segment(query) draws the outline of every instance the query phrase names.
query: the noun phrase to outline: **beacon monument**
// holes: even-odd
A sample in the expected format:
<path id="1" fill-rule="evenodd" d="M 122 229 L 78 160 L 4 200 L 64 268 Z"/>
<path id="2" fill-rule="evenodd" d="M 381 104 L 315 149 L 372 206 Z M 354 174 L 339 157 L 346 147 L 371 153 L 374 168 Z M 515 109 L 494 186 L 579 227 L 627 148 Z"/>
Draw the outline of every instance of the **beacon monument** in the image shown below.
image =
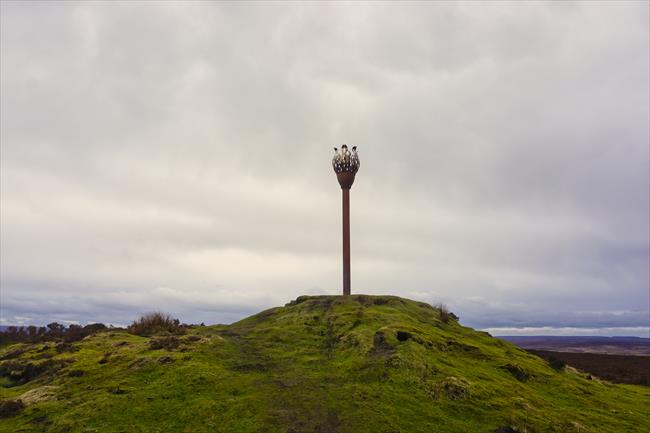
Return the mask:
<path id="1" fill-rule="evenodd" d="M 343 144 L 340 149 L 334 148 L 335 153 L 332 162 L 333 167 L 342 190 L 342 221 L 343 243 L 343 295 L 350 295 L 351 291 L 350 254 L 350 202 L 349 193 L 360 165 L 359 159 L 355 145 L 350 152 L 347 145 Z"/>

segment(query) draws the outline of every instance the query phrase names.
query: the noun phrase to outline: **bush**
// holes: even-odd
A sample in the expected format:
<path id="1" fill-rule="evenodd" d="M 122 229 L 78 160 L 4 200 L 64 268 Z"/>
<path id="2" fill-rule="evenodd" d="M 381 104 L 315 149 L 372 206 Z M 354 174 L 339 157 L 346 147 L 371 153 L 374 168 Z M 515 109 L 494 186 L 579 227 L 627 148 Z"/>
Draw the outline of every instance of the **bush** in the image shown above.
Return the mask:
<path id="1" fill-rule="evenodd" d="M 440 319 L 443 323 L 447 324 L 453 321 L 458 321 L 458 316 L 456 316 L 453 312 L 449 311 L 449 310 L 445 304 L 441 303 L 437 304 L 435 308 L 438 310 Z"/>
<path id="2" fill-rule="evenodd" d="M 72 324 L 67 328 L 63 325 L 56 322 L 52 322 L 45 327 L 27 326 L 10 326 L 5 330 L 0 332 L 0 345 L 21 342 L 27 342 L 34 343 L 50 341 L 55 341 L 74 342 L 82 339 L 89 335 L 106 330 L 108 328 L 103 324 L 99 323 L 95 323 L 81 327 L 80 325 Z"/>
<path id="3" fill-rule="evenodd" d="M 566 363 L 562 360 L 556 357 L 552 356 L 550 356 L 547 361 L 550 366 L 554 369 L 558 371 L 562 370 L 566 367 Z"/>
<path id="4" fill-rule="evenodd" d="M 166 313 L 158 312 L 152 312 L 145 314 L 131 324 L 127 329 L 132 334 L 143 336 L 147 336 L 165 334 L 182 334 L 185 328 L 181 325 L 179 320 Z"/>

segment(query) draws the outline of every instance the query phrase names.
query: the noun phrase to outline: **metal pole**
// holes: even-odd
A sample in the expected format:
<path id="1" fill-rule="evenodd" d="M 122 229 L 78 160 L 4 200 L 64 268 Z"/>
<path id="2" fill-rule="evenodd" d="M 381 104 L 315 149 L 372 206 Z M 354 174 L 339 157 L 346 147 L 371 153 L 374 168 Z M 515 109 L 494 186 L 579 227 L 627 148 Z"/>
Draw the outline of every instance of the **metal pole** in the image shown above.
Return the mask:
<path id="1" fill-rule="evenodd" d="M 343 188 L 342 191 L 342 203 L 343 213 L 342 217 L 343 229 L 343 295 L 350 295 L 351 293 L 350 256 L 350 225 L 349 202 L 349 189 Z"/>
<path id="2" fill-rule="evenodd" d="M 356 174 L 360 166 L 358 154 L 355 145 L 349 152 L 347 145 L 343 144 L 340 151 L 335 147 L 334 149 L 335 153 L 332 161 L 332 165 L 337 177 L 338 182 L 342 190 L 342 228 L 343 240 L 342 244 L 343 250 L 343 295 L 347 296 L 351 294 L 351 286 L 350 243 L 350 219 L 349 200 L 350 189 L 354 182 Z"/>

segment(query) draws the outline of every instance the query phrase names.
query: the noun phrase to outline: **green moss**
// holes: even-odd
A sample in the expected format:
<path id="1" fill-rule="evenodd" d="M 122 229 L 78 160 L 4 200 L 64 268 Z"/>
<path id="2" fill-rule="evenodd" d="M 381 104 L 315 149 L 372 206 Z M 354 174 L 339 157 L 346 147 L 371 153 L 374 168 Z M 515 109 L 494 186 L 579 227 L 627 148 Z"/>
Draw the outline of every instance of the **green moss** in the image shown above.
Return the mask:
<path id="1" fill-rule="evenodd" d="M 95 334 L 73 344 L 75 350 L 58 353 L 52 344 L 16 345 L 0 349 L 0 357 L 19 348 L 28 350 L 0 363 L 40 363 L 53 360 L 59 368 L 46 371 L 20 385 L 5 376 L 0 383 L 0 400 L 20 399 L 24 394 L 31 397 L 22 412 L 0 420 L 0 431 L 43 432 L 341 432 L 491 432 L 506 426 L 521 432 L 644 432 L 650 430 L 650 388 L 628 385 L 616 385 L 588 378 L 575 370 L 554 371 L 546 362 L 512 345 L 451 321 L 441 322 L 439 310 L 429 305 L 396 297 L 359 295 L 348 297 L 327 296 L 301 297 L 284 307 L 270 309 L 233 324 L 193 328 L 176 343 L 152 350 L 151 339 L 115 331 Z"/>

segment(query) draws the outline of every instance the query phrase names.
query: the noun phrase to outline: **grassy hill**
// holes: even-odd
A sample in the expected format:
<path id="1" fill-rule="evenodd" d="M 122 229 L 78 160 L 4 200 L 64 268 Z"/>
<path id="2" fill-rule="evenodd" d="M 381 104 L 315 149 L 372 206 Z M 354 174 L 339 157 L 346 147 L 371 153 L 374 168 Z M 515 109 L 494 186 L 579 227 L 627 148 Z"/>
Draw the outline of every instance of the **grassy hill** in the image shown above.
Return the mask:
<path id="1" fill-rule="evenodd" d="M 426 304 L 396 297 L 359 295 L 348 297 L 329 296 L 301 297 L 283 307 L 270 309 L 233 324 L 190 328 L 183 336 L 141 337 L 122 331 L 99 332 L 73 344 L 19 344 L 0 349 L 0 399 L 5 410 L 0 425 L 1 432 L 268 432 L 371 433 L 424 432 L 650 432 L 650 388 L 631 385 L 613 385 L 568 368 L 555 370 L 543 360 L 511 344 L 458 324 L 453 316 Z M 15 399 L 25 404 L 11 415 Z"/>

